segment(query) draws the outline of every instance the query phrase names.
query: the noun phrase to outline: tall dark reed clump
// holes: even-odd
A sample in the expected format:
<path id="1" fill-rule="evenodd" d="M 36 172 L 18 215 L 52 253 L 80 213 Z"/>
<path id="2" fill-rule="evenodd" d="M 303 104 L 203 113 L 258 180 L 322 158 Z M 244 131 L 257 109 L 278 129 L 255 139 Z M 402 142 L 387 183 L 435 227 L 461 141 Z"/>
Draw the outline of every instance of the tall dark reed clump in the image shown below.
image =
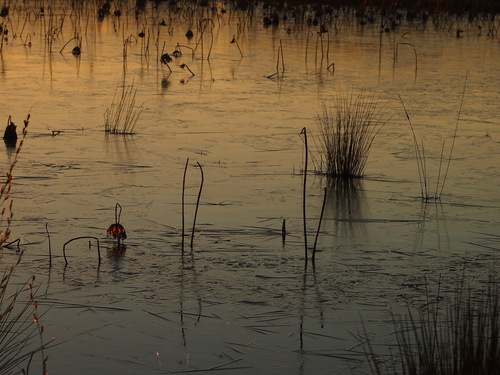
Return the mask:
<path id="1" fill-rule="evenodd" d="M 351 91 L 350 93 L 333 97 L 331 103 L 324 101 L 322 111 L 317 117 L 319 135 L 316 140 L 319 145 L 321 157 L 321 165 L 317 166 L 321 172 L 330 177 L 355 178 L 363 176 L 371 147 L 376 136 L 382 128 L 390 119 L 384 111 L 385 107 L 375 95 L 368 95 L 364 90 L 357 94 Z"/>
<path id="2" fill-rule="evenodd" d="M 371 349 L 367 353 L 371 359 L 371 369 L 373 374 L 423 375 L 497 375 L 500 368 L 500 302 L 498 282 L 491 277 L 486 290 L 473 291 L 464 289 L 462 285 L 454 297 L 442 306 L 437 302 L 430 304 L 427 311 L 422 311 L 417 314 L 409 312 L 407 316 L 393 319 L 396 332 L 397 346 L 397 354 L 393 355 L 389 364 L 383 366 Z"/>

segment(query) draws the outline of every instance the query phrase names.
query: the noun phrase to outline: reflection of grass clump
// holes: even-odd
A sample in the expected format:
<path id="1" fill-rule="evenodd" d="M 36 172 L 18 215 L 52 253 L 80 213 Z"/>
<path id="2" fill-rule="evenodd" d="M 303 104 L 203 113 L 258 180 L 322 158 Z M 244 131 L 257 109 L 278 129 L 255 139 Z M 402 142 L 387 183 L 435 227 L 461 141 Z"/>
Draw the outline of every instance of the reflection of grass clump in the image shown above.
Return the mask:
<path id="1" fill-rule="evenodd" d="M 496 283 L 491 280 L 487 292 L 483 294 L 467 292 L 461 290 L 453 300 L 447 303 L 444 309 L 436 304 L 430 307 L 429 312 L 419 314 L 417 319 L 410 313 L 408 317 L 394 319 L 398 349 L 397 358 L 391 358 L 392 365 L 382 366 L 380 361 L 374 360 L 370 363 L 373 374 L 430 375 L 454 375 L 465 374 L 496 375 L 500 366 L 500 299 Z M 369 344 L 369 354 L 373 360 L 374 354 Z M 394 362 L 399 363 L 399 368 L 395 368 Z"/>
<path id="2" fill-rule="evenodd" d="M 380 105 L 377 97 L 367 95 L 362 91 L 356 95 L 352 92 L 346 95 L 338 95 L 334 97 L 330 106 L 324 101 L 322 113 L 317 115 L 317 121 L 319 133 L 318 142 L 320 147 L 321 159 L 320 171 L 329 176 L 349 178 L 362 177 L 364 172 L 371 146 L 380 129 L 386 124 L 388 120 L 384 120 L 382 111 L 384 106 Z"/>
<path id="3" fill-rule="evenodd" d="M 111 107 L 107 109 L 104 115 L 105 121 L 105 132 L 113 134 L 120 134 L 125 135 L 134 133 L 134 129 L 137 122 L 144 109 L 144 104 L 137 106 L 136 103 L 137 87 L 136 89 L 133 84 L 129 86 L 124 86 L 120 89 L 118 86 L 116 89 Z"/>

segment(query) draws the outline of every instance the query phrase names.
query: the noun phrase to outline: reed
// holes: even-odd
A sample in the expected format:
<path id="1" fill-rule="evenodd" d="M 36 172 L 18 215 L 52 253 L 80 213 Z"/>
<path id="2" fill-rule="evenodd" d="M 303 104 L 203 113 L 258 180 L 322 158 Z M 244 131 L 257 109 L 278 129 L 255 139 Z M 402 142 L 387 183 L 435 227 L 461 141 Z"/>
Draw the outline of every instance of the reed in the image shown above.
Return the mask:
<path id="1" fill-rule="evenodd" d="M 385 105 L 380 104 L 379 98 L 361 91 L 358 95 L 351 92 L 345 95 L 339 94 L 333 98 L 331 105 L 324 101 L 322 113 L 317 115 L 318 135 L 315 141 L 319 146 L 322 162 L 316 166 L 320 172 L 330 177 L 355 178 L 363 177 L 370 150 L 374 140 L 378 133 L 390 119 L 384 111 Z"/>
<path id="2" fill-rule="evenodd" d="M 136 105 L 137 89 L 133 84 L 129 86 L 123 85 L 121 88 L 119 85 L 116 89 L 111 106 L 104 112 L 105 124 L 105 133 L 115 134 L 128 135 L 134 134 L 135 127 L 144 109 L 144 104 Z"/>
<path id="3" fill-rule="evenodd" d="M 307 231 L 306 205 L 307 180 L 307 176 L 308 162 L 309 153 L 307 135 L 307 129 L 304 127 L 301 131 L 300 135 L 303 135 L 304 139 L 305 154 L 304 159 L 303 185 L 302 194 L 302 204 L 303 224 L 304 246 L 304 255 L 305 269 L 307 269 L 308 257 Z"/>
<path id="4" fill-rule="evenodd" d="M 181 252 L 183 256 L 184 254 L 184 249 L 185 227 L 185 194 L 186 176 L 189 163 L 189 157 L 188 157 L 185 164 L 183 176 L 182 187 L 182 191 L 181 208 L 182 212 L 181 213 L 182 226 L 181 231 Z"/>
<path id="5" fill-rule="evenodd" d="M 370 364 L 372 374 L 386 374 L 415 375 L 427 374 L 440 375 L 478 374 L 483 375 L 496 375 L 500 366 L 500 299 L 497 281 L 491 276 L 486 290 L 473 291 L 465 290 L 462 282 L 454 296 L 442 306 L 437 302 L 429 304 L 427 311 L 421 311 L 416 314 L 409 311 L 407 316 L 399 317 L 393 317 L 393 321 L 397 343 L 397 354 L 391 356 L 391 364 L 382 366 L 372 349 L 368 349 L 366 354 L 371 355 Z"/>
<path id="6" fill-rule="evenodd" d="M 195 228 L 198 211 L 201 196 L 204 182 L 204 174 L 203 169 L 199 162 L 197 162 L 198 168 L 199 166 L 201 176 L 201 180 L 199 189 L 197 199 L 194 216 L 192 229 L 190 245 L 191 251 L 193 250 L 193 244 L 194 240 Z"/>
<path id="7" fill-rule="evenodd" d="M 445 141 L 443 140 L 440 154 L 438 170 L 436 178 L 436 182 L 434 191 L 432 191 L 431 181 L 427 163 L 425 149 L 423 140 L 419 141 L 416 135 L 415 127 L 413 125 L 410 116 L 401 96 L 399 98 L 405 112 L 406 117 L 409 124 L 412 135 L 415 155 L 419 177 L 421 196 L 422 201 L 440 200 L 442 196 L 445 184 L 447 179 L 455 145 L 455 141 L 457 137 L 458 128 L 467 84 L 468 72 L 467 72 L 463 88 L 461 100 L 456 122 L 449 154 L 447 158 L 446 168 L 443 170 L 445 146 Z M 440 176 L 443 171 L 444 175 Z"/>

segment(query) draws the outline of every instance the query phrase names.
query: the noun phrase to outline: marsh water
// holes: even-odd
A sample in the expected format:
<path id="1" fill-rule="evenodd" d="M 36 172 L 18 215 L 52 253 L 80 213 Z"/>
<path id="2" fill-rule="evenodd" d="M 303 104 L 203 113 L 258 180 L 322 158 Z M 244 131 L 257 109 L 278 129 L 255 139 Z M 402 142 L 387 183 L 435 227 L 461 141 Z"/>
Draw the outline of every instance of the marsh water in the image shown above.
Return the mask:
<path id="1" fill-rule="evenodd" d="M 6 123 L 10 115 L 21 131 L 23 119 L 30 113 L 28 132 L 14 170 L 11 240 L 19 238 L 24 254 L 15 274 L 16 284 L 35 274 L 46 339 L 55 336 L 54 346 L 47 350 L 49 373 L 134 374 L 188 373 L 283 374 L 354 373 L 368 369 L 362 343 L 367 332 L 376 350 L 385 353 L 394 341 L 391 314 L 422 308 L 438 288 L 445 297 L 463 276 L 473 287 L 483 285 L 499 260 L 500 50 L 498 35 L 488 33 L 487 19 L 473 23 L 450 17 L 437 24 L 405 23 L 383 33 L 378 23 L 360 26 L 351 13 L 343 13 L 320 35 L 318 26 L 295 22 L 291 17 L 277 26 L 263 27 L 261 8 L 254 15 L 220 4 L 216 10 L 194 7 L 189 14 L 149 4 L 136 15 L 132 3 L 123 2 L 121 18 L 110 15 L 97 19 L 97 6 L 87 5 L 81 15 L 64 2 L 57 2 L 41 16 L 38 3 L 13 4 L 2 25 L 10 29 L 0 55 L 1 119 Z M 318 239 L 315 269 L 304 270 L 304 243 L 302 209 L 304 146 L 300 131 L 307 127 L 312 157 L 316 157 L 317 112 L 337 94 L 363 91 L 377 95 L 389 120 L 373 142 L 364 177 L 349 183 L 329 180 L 314 172 L 314 164 L 309 165 L 306 201 L 309 247 L 313 244 L 326 186 L 326 208 Z M 112 104 L 116 89 L 124 85 L 137 87 L 137 103 L 145 106 L 132 136 L 104 133 L 104 114 Z M 400 98 L 406 106 L 417 136 L 425 147 L 429 182 L 436 185 L 443 142 L 447 156 L 454 141 L 454 149 L 441 201 L 422 202 L 412 135 Z M 122 206 L 120 222 L 127 229 L 126 250 L 118 254 L 105 231 L 115 220 L 115 203 Z M 100 238 L 102 261 L 98 267 L 96 243 L 82 240 L 67 245 L 67 268 L 62 255 L 63 243 L 80 235 Z M 192 251 L 189 244 L 201 176 L 197 162 L 203 167 L 204 177 Z M 181 249 L 183 172 L 188 157 L 185 194 L 185 249 Z M 15 262 L 19 253 L 15 246 L 3 249 L 2 266 Z M 7 172 L 16 152 L 8 146 L 2 154 L 2 166 Z M 165 52 L 173 57 L 169 67 L 158 61 Z M 70 53 L 80 41 L 81 56 Z M 191 40 L 184 35 L 190 27 L 195 34 Z M 282 221 L 286 222 L 286 239 L 282 240 Z M 178 43 L 183 56 L 172 56 Z"/>

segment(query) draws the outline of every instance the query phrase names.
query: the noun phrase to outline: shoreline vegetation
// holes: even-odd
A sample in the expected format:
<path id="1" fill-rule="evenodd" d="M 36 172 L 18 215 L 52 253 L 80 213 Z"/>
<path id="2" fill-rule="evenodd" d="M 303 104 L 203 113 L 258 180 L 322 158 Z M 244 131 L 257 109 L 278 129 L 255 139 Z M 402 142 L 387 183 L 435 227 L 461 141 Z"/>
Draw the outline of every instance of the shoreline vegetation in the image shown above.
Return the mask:
<path id="1" fill-rule="evenodd" d="M 78 41 L 78 53 L 73 53 L 77 59 L 85 50 L 81 46 L 89 19 L 95 18 L 101 21 L 106 17 L 120 17 L 126 11 L 135 14 L 138 26 L 147 17 L 141 15 L 147 6 L 166 6 L 171 14 L 183 19 L 187 13 L 195 26 L 198 20 L 201 45 L 197 55 L 203 57 L 203 32 L 212 36 L 207 20 L 211 13 L 220 14 L 222 5 L 232 10 L 248 12 L 249 22 L 257 16 L 264 27 L 277 26 L 282 22 L 294 22 L 300 26 L 319 26 L 318 36 L 327 32 L 326 26 L 335 30 L 337 17 L 343 17 L 361 26 L 370 24 L 380 27 L 380 33 L 396 30 L 402 20 L 417 26 L 430 24 L 451 31 L 460 37 L 457 19 L 483 26 L 485 35 L 497 38 L 500 24 L 496 17 L 500 9 L 500 0 L 480 1 L 347 1 L 319 1 L 312 3 L 296 0 L 267 3 L 243 0 L 234 0 L 224 3 L 204 0 L 192 1 L 134 0 L 121 3 L 101 0 L 98 11 L 92 1 L 77 2 L 60 0 L 58 6 L 69 6 L 74 13 L 64 13 L 74 23 L 72 36 Z M 496 284 L 487 291 L 487 298 L 477 304 L 468 293 L 458 295 L 454 304 L 444 305 L 443 314 L 413 315 L 394 321 L 401 363 L 408 359 L 408 367 L 414 367 L 414 363 L 429 346 L 434 350 L 425 360 L 434 367 L 435 358 L 457 363 L 456 354 L 477 352 L 494 354 L 497 365 L 500 352 L 497 339 L 500 332 L 498 291 Z M 316 120 L 321 133 L 319 143 L 323 142 L 325 159 L 317 169 L 332 177 L 359 178 L 363 176 L 371 145 L 380 128 L 388 121 L 382 118 L 384 106 L 378 106 L 378 97 L 352 94 L 348 97 L 336 96 L 331 105 L 326 101 Z M 28 369 L 34 354 L 41 353 L 40 363 L 45 374 L 47 358 L 44 352 L 51 342 L 43 337 L 44 327 L 38 320 L 44 313 L 39 311 L 35 296 L 39 286 L 34 285 L 34 278 L 26 281 L 10 300 L 5 292 L 18 263 L 4 271 L 0 287 L 0 342 L 4 339 L 12 344 L 0 354 L 0 374 L 27 364 Z M 43 15 L 48 25 L 40 42 L 45 42 L 50 52 L 53 41 L 63 42 L 62 26 L 54 26 L 53 22 L 57 16 L 48 9 L 40 8 L 38 2 L 17 3 L 7 1 L 0 9 L 0 54 L 9 33 L 31 47 L 31 36 L 23 35 L 23 21 Z M 132 135 L 144 108 L 144 104 L 137 105 L 138 89 L 133 85 L 125 85 L 125 78 L 122 84 L 117 86 L 111 105 L 105 113 L 105 133 Z M 150 46 L 156 45 L 157 60 L 168 67 L 172 60 L 168 54 L 160 52 L 160 26 L 166 26 L 165 19 L 157 18 L 154 26 L 148 25 L 135 36 L 124 37 L 123 78 L 127 73 L 127 47 L 132 41 L 141 43 L 141 57 L 150 58 Z M 3 210 L 0 222 L 4 230 L 0 235 L 0 258 L 9 238 L 11 221 L 13 215 L 11 195 L 12 173 L 25 137 L 29 119 L 28 115 L 20 142 L 0 195 Z M 445 185 L 439 177 L 434 197 L 427 188 L 425 158 L 415 135 L 408 113 L 406 113 L 413 133 L 421 182 L 422 201 L 439 200 L 438 188 Z M 120 248 L 120 241 L 126 239 L 125 231 L 120 222 L 121 206 L 117 203 L 115 207 L 115 222 L 108 229 L 108 234 L 114 236 Z M 308 257 L 306 211 L 307 133 L 304 127 L 306 156 L 304 175 L 303 201 L 306 274 Z M 197 162 L 202 177 L 196 203 L 190 246 L 192 259 L 196 218 L 204 180 L 202 164 Z M 189 157 L 184 170 L 182 205 L 182 253 L 184 253 L 184 191 Z M 459 344 L 481 336 L 485 331 L 490 341 L 478 341 L 460 348 Z M 327 194 L 326 189 L 313 251 L 313 261 Z M 338 189 L 355 190 L 357 183 L 343 181 Z M 25 303 L 16 299 L 21 292 L 30 295 Z M 449 348 L 450 338 L 456 338 L 454 351 L 443 351 Z M 284 219 L 281 235 L 285 244 L 286 230 Z M 371 372 L 379 374 L 381 370 L 376 363 Z M 185 63 L 178 66 L 194 74 Z M 443 329 L 436 334 L 435 328 L 443 322 Z M 29 350 L 21 352 L 17 349 L 25 345 Z M 38 5 L 37 16 L 30 12 Z M 376 357 L 370 347 L 367 354 Z M 414 342 L 428 344 L 415 347 Z M 281 49 L 281 61 L 284 69 L 283 53 Z M 464 328 L 456 334 L 455 327 Z M 15 310 L 19 305 L 21 309 L 20 315 Z M 67 266 L 66 254 L 63 246 L 64 259 Z M 483 356 L 478 356 L 477 361 L 484 361 Z M 77 239 L 95 237 L 77 237 L 67 242 Z M 101 259 L 98 240 L 99 263 Z M 243 54 L 238 44 L 239 51 L 243 59 Z M 33 343 L 39 337 L 40 343 Z M 182 55 L 179 44 L 177 50 Z M 22 250 L 18 258 L 21 262 Z"/>

